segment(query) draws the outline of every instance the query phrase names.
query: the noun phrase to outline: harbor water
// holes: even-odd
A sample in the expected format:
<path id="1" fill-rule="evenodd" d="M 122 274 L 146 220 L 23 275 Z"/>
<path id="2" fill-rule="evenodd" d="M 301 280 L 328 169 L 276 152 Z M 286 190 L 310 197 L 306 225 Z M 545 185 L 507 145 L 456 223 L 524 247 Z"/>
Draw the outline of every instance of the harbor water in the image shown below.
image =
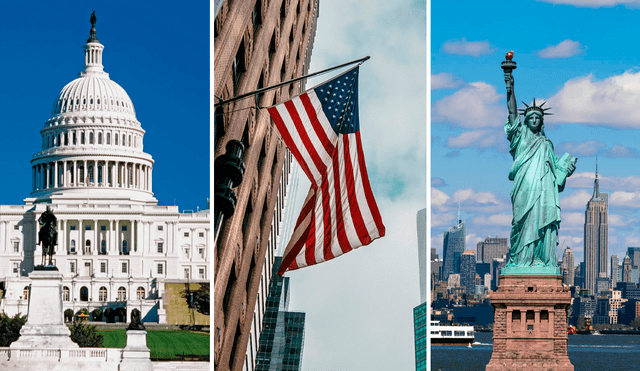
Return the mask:
<path id="1" fill-rule="evenodd" d="M 640 370 L 640 335 L 627 335 L 603 334 L 601 335 L 569 335 L 568 351 L 571 362 L 574 366 L 575 371 Z M 465 345 L 431 345 L 431 371 L 484 370 L 491 358 L 492 350 L 492 339 L 493 333 L 483 332 L 476 332 L 474 342 L 470 349 Z"/>

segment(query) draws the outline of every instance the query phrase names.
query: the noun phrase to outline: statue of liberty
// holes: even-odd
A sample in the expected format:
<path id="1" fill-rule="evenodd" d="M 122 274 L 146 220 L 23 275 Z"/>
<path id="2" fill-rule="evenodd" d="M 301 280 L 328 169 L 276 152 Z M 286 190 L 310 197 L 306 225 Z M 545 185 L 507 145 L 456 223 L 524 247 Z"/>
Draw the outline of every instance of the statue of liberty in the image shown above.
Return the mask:
<path id="1" fill-rule="evenodd" d="M 563 191 L 566 179 L 574 172 L 577 159 L 566 153 L 560 159 L 554 152 L 553 144 L 546 136 L 544 130 L 544 115 L 551 114 L 546 112 L 549 108 L 543 108 L 545 102 L 537 106 L 534 98 L 532 106 L 526 104 L 523 110 L 524 124 L 519 116 L 514 90 L 514 82 L 512 71 L 515 67 L 515 62 L 510 61 L 514 53 L 508 52 L 506 61 L 502 63 L 507 91 L 507 103 L 509 116 L 504 129 L 510 144 L 510 153 L 514 160 L 508 178 L 514 182 L 511 194 L 513 215 L 510 239 L 510 257 L 502 273 L 511 275 L 524 274 L 560 275 L 560 270 L 557 264 L 556 251 L 558 243 L 558 231 L 561 219 L 560 212 L 559 192 Z"/>

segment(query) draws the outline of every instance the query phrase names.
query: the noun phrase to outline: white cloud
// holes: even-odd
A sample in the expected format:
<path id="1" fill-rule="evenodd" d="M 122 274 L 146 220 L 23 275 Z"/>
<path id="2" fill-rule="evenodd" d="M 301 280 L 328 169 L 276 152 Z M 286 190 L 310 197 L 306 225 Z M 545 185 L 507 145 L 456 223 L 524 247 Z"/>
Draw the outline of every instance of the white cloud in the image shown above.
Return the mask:
<path id="1" fill-rule="evenodd" d="M 465 250 L 477 250 L 477 243 L 484 240 L 484 238 L 478 236 L 474 233 L 467 233 L 465 241 L 465 246 L 466 244 Z"/>
<path id="2" fill-rule="evenodd" d="M 632 217 L 628 215 L 616 214 L 609 214 L 608 217 L 608 224 L 611 226 L 621 227 L 625 227 L 633 223 L 633 224 L 637 223 L 638 219 L 636 217 Z"/>
<path id="3" fill-rule="evenodd" d="M 495 148 L 501 151 L 506 152 L 508 149 L 507 141 L 503 131 L 499 130 L 473 130 L 464 132 L 457 136 L 451 136 L 447 139 L 446 146 L 449 148 L 475 148 L 480 149 Z"/>
<path id="4" fill-rule="evenodd" d="M 561 215 L 561 225 L 560 223 L 561 230 L 565 230 L 569 229 L 573 230 L 578 229 L 583 229 L 584 225 L 585 217 L 584 212 L 562 212 Z"/>
<path id="5" fill-rule="evenodd" d="M 484 82 L 474 82 L 465 86 L 453 94 L 434 102 L 433 107 L 433 116 L 432 118 L 434 122 L 448 122 L 463 127 L 470 128 L 499 127 L 503 126 L 508 114 L 506 106 L 502 101 L 504 95 L 498 94 L 495 87 Z"/>
<path id="6" fill-rule="evenodd" d="M 490 192 L 479 192 L 471 188 L 458 190 L 451 196 L 435 188 L 432 188 L 432 207 L 444 212 L 456 211 L 458 207 L 458 202 L 460 202 L 461 211 L 465 213 L 496 213 L 510 210 L 510 203 Z"/>
<path id="7" fill-rule="evenodd" d="M 512 220 L 512 214 L 500 213 L 502 214 L 496 214 L 488 216 L 484 215 L 477 216 L 473 218 L 473 223 L 479 225 L 489 225 L 499 227 L 503 227 L 510 228 Z"/>
<path id="8" fill-rule="evenodd" d="M 538 52 L 538 56 L 541 58 L 568 58 L 574 56 L 583 52 L 586 48 L 579 42 L 566 39 L 558 44 L 549 46 L 546 48 Z"/>
<path id="9" fill-rule="evenodd" d="M 640 128 L 640 111 L 636 108 L 640 106 L 640 72 L 627 71 L 620 75 L 612 76 L 602 80 L 596 80 L 592 74 L 567 81 L 559 92 L 548 100 L 554 109 L 555 121 L 563 122 L 580 123 L 612 126 L 618 128 Z"/>
<path id="10" fill-rule="evenodd" d="M 574 142 L 565 142 L 559 143 L 557 153 L 567 152 L 576 157 L 580 157 L 583 156 L 587 157 L 594 156 L 600 153 L 606 146 L 604 143 L 594 140 L 588 140 L 590 141 Z"/>
<path id="11" fill-rule="evenodd" d="M 432 207 L 441 207 L 443 206 L 449 201 L 450 197 L 444 192 L 432 187 L 431 190 L 431 201 Z"/>
<path id="12" fill-rule="evenodd" d="M 455 223 L 456 214 L 452 213 L 437 213 L 431 212 L 431 228 L 439 228 L 444 227 L 448 228 L 454 225 Z"/>
<path id="13" fill-rule="evenodd" d="M 614 7 L 619 5 L 623 5 L 628 8 L 636 8 L 640 7 L 640 0 L 536 0 L 536 1 L 549 3 L 554 4 L 573 5 L 571 6 L 580 7 L 596 8 L 607 7 Z"/>
<path id="14" fill-rule="evenodd" d="M 431 76 L 431 90 L 446 89 L 457 88 L 465 82 L 457 76 L 446 72 L 442 72 L 434 75 L 433 73 Z"/>
<path id="15" fill-rule="evenodd" d="M 615 145 L 601 154 L 605 157 L 622 158 L 636 158 L 640 157 L 640 153 L 636 150 L 632 148 L 619 145 Z"/>
<path id="16" fill-rule="evenodd" d="M 582 189 L 575 191 L 569 195 L 564 197 L 561 197 L 560 202 L 562 210 L 585 210 L 587 202 L 591 199 L 593 193 Z"/>
<path id="17" fill-rule="evenodd" d="M 609 203 L 610 207 L 613 206 L 623 207 L 640 208 L 640 192 L 634 192 L 616 191 L 609 195 Z"/>
<path id="18" fill-rule="evenodd" d="M 493 54 L 496 48 L 491 48 L 489 41 L 467 41 L 465 37 L 460 40 L 449 40 L 445 42 L 442 48 L 442 51 L 449 54 L 462 55 L 466 55 L 471 56 L 478 57 L 482 55 L 488 55 Z"/>

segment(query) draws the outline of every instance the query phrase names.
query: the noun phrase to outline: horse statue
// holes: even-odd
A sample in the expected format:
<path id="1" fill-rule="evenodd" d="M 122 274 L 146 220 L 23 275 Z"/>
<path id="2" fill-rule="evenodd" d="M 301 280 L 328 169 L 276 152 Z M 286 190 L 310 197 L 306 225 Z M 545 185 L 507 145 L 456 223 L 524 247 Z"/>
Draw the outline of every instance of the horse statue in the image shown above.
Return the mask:
<path id="1" fill-rule="evenodd" d="M 46 211 L 42 213 L 38 221 L 41 227 L 38 234 L 39 240 L 38 244 L 42 244 L 42 265 L 54 266 L 52 257 L 55 253 L 55 247 L 57 244 L 57 237 L 58 233 L 56 228 L 57 220 L 50 207 L 51 206 L 47 206 Z M 48 264 L 46 264 L 46 258 L 48 254 Z"/>

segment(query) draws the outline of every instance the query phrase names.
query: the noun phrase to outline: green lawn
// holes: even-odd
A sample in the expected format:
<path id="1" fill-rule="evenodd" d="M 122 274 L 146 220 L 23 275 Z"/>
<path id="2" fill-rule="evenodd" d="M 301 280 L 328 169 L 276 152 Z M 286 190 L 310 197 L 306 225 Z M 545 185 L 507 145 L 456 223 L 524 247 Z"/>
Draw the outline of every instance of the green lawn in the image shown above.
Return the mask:
<path id="1" fill-rule="evenodd" d="M 208 334 L 185 331 L 147 331 L 147 346 L 151 349 L 151 358 L 172 358 L 177 355 L 210 355 L 210 337 Z M 126 329 L 117 329 L 115 330 L 98 330 L 97 332 L 103 336 L 103 347 L 114 348 L 124 348 L 126 345 Z"/>

